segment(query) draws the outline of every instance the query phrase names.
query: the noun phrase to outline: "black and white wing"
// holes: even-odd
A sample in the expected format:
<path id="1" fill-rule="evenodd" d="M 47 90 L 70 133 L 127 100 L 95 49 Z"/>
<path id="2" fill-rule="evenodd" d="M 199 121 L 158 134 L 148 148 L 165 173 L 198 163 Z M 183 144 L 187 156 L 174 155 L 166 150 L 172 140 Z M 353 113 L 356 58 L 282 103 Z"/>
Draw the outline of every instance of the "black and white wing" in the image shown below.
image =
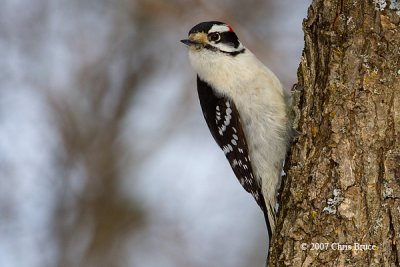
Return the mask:
<path id="1" fill-rule="evenodd" d="M 197 77 L 197 87 L 202 111 L 210 131 L 216 142 L 220 146 L 229 162 L 236 176 L 241 184 L 247 192 L 251 193 L 254 198 L 263 211 L 265 216 L 269 234 L 271 237 L 271 227 L 268 219 L 267 210 L 260 184 L 254 175 L 250 161 L 246 140 L 241 123 L 240 116 L 233 101 L 224 96 L 218 96 L 211 86 Z"/>

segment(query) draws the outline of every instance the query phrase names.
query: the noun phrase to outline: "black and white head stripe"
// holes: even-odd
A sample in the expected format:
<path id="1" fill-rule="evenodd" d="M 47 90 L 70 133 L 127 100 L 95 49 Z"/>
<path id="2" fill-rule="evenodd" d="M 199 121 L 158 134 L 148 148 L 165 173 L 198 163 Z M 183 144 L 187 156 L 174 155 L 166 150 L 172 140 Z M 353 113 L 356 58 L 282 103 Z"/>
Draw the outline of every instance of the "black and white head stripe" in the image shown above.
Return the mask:
<path id="1" fill-rule="evenodd" d="M 237 178 L 245 190 L 252 195 L 265 214 L 266 219 L 268 218 L 267 213 L 268 213 L 259 181 L 254 175 L 248 151 L 248 147 L 242 126 L 240 116 L 233 101 L 224 96 L 218 96 L 212 88 L 212 87 L 198 77 L 197 82 L 198 91 L 200 102 L 205 119 L 212 135 L 217 143 L 223 151 L 231 166 Z M 271 223 L 267 221 L 268 231 L 271 237 Z"/>
<path id="2" fill-rule="evenodd" d="M 212 51 L 221 52 L 234 56 L 244 52 L 245 50 L 244 46 L 240 42 L 236 34 L 233 30 L 232 27 L 227 24 L 217 21 L 211 21 L 209 22 L 204 22 L 200 23 L 195 26 L 189 31 L 189 35 L 199 33 L 203 33 L 208 35 L 208 43 L 204 47 Z M 219 38 L 214 38 L 217 34 Z"/>
<path id="3" fill-rule="evenodd" d="M 196 25 L 189 31 L 189 35 L 195 33 L 201 32 L 205 33 L 209 33 L 210 29 L 214 26 L 223 26 L 223 25 L 227 26 L 225 23 L 217 21 L 211 21 L 207 22 L 203 22 Z"/>
<path id="4" fill-rule="evenodd" d="M 229 25 L 224 24 L 222 25 L 213 25 L 209 31 L 208 30 L 208 34 L 217 33 L 221 34 L 221 39 L 222 40 L 218 41 L 226 44 L 230 47 L 234 47 L 232 48 L 237 49 L 239 48 L 242 49 L 241 44 L 237 36 L 233 30 Z"/>
<path id="5" fill-rule="evenodd" d="M 208 31 L 208 33 L 217 32 L 233 32 L 233 28 L 230 26 L 226 24 L 219 22 L 219 24 L 216 24 L 212 25 L 212 26 Z"/>

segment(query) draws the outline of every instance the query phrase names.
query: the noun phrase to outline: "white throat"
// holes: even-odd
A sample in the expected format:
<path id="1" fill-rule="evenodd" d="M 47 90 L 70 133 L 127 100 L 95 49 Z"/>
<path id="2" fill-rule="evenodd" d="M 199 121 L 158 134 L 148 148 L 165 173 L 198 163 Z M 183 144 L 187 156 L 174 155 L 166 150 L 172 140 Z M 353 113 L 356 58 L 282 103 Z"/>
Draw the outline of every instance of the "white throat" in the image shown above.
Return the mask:
<path id="1" fill-rule="evenodd" d="M 242 53 L 235 56 L 228 55 L 224 53 L 210 51 L 206 49 L 198 51 L 189 50 L 189 55 L 190 61 L 193 67 L 197 72 L 200 78 L 209 84 L 221 94 L 229 96 L 240 95 L 249 90 L 253 90 L 257 88 L 249 88 L 249 84 L 253 87 L 264 87 L 268 84 L 272 85 L 272 87 L 281 89 L 280 83 L 276 76 L 255 57 L 252 52 L 247 49 Z M 256 84 L 254 77 L 257 77 L 257 81 L 264 84 Z"/>

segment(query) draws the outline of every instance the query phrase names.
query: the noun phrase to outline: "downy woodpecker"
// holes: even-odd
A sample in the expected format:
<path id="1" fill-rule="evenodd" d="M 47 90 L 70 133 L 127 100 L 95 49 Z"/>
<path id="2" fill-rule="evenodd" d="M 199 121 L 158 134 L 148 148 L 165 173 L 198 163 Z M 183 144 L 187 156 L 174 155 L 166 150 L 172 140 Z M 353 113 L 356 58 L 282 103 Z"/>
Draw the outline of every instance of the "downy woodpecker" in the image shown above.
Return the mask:
<path id="1" fill-rule="evenodd" d="M 289 122 L 287 110 L 287 97 L 277 77 L 254 56 L 252 52 L 242 45 L 231 26 L 217 21 L 201 22 L 192 28 L 187 39 L 180 41 L 189 47 L 189 56 L 191 64 L 197 73 L 197 89 L 203 114 L 212 135 L 225 154 L 237 178 L 247 192 L 250 192 L 264 213 L 270 239 L 275 230 L 275 211 L 277 190 L 280 183 L 282 167 L 289 142 Z"/>

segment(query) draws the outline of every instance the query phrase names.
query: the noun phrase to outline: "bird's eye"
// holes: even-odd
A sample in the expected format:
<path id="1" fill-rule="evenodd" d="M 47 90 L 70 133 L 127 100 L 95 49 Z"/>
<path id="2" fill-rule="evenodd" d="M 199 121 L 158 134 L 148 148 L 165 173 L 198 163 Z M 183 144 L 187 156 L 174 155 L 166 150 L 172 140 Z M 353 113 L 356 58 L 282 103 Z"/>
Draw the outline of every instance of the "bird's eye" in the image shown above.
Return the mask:
<path id="1" fill-rule="evenodd" d="M 209 41 L 218 42 L 221 38 L 220 34 L 216 32 L 212 32 L 214 33 L 210 33 L 208 36 Z"/>

